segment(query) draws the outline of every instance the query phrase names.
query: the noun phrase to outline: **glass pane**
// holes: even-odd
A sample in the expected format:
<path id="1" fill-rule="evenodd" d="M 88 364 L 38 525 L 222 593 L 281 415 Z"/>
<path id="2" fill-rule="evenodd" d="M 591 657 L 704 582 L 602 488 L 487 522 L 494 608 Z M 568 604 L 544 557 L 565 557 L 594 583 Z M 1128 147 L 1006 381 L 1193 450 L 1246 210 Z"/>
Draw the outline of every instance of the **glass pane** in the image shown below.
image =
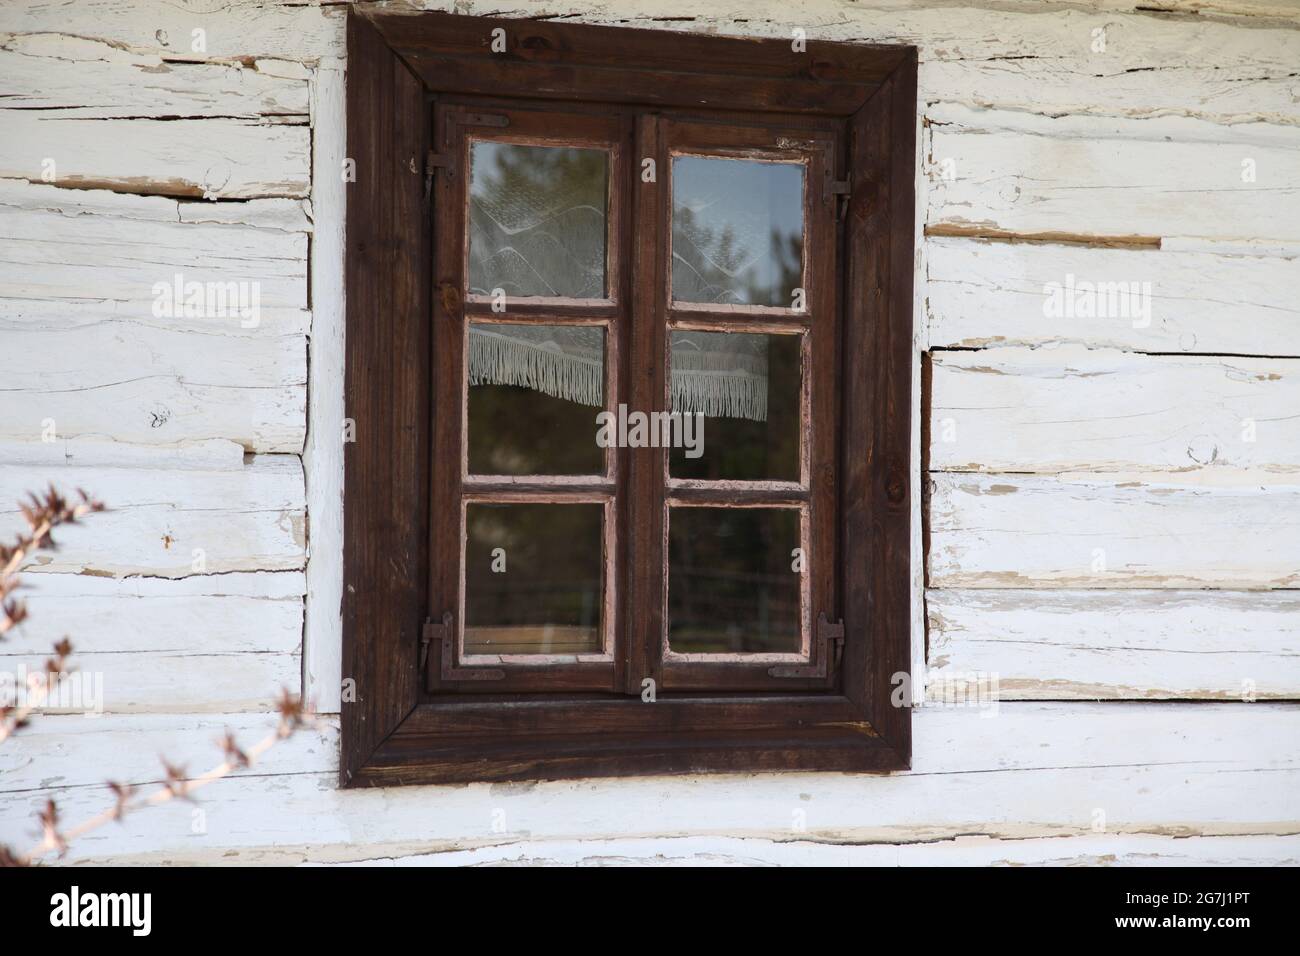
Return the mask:
<path id="1" fill-rule="evenodd" d="M 800 481 L 800 335 L 673 331 L 671 358 L 671 410 L 704 416 L 695 420 L 694 429 L 682 428 L 682 434 L 693 441 L 675 442 L 670 455 L 670 473 L 677 478 Z"/>
<path id="2" fill-rule="evenodd" d="M 677 653 L 798 652 L 802 649 L 800 619 L 801 567 L 794 550 L 800 547 L 800 512 L 794 509 L 677 507 L 669 510 L 669 648 Z"/>
<path id="3" fill-rule="evenodd" d="M 597 415 L 603 408 L 604 366 L 604 329 L 593 327 L 470 323 L 468 341 L 468 437 L 469 471 L 476 474 L 520 475 L 533 474 L 604 474 L 603 450 L 597 445 Z"/>
<path id="4" fill-rule="evenodd" d="M 470 504 L 466 516 L 465 619 L 464 650 L 466 654 L 589 654 L 602 652 L 601 614 L 604 553 L 602 531 L 604 506 L 597 504 Z"/>
<path id="5" fill-rule="evenodd" d="M 673 160 L 673 299 L 684 302 L 794 307 L 794 289 L 802 286 L 803 226 L 803 165 L 684 156 Z"/>
<path id="6" fill-rule="evenodd" d="M 477 141 L 471 148 L 469 283 L 471 292 L 488 295 L 501 288 L 507 297 L 528 296 L 602 298 L 605 290 L 606 211 L 608 152 L 599 149 L 531 146 Z"/>

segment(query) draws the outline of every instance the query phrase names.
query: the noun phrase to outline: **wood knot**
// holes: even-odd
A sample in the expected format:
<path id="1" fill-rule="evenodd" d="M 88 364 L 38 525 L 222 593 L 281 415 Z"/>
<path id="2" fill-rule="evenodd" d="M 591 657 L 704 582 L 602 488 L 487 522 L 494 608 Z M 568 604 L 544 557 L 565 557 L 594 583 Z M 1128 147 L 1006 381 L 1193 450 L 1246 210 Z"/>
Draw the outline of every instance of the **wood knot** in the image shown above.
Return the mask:
<path id="1" fill-rule="evenodd" d="M 437 284 L 443 311 L 452 317 L 458 317 L 460 313 L 461 299 L 459 291 L 452 283 L 444 281 Z"/>

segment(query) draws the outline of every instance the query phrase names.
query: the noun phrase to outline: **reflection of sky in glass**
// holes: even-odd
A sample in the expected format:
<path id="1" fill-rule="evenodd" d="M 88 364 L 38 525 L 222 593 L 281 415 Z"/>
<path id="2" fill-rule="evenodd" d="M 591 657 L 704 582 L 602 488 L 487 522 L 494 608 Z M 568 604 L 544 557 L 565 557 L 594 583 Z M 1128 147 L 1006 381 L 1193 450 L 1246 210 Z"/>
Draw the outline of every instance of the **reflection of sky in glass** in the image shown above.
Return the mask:
<path id="1" fill-rule="evenodd" d="M 678 301 L 791 307 L 794 288 L 801 285 L 803 230 L 803 165 L 680 155 L 673 160 L 673 298 Z"/>

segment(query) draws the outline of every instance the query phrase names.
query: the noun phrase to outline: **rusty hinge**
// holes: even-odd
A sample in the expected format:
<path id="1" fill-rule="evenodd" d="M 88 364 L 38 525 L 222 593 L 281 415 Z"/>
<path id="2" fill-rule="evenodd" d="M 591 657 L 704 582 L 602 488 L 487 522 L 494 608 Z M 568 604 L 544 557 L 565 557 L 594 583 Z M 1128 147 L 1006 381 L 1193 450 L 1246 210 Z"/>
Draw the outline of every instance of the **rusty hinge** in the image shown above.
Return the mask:
<path id="1" fill-rule="evenodd" d="M 835 218 L 837 222 L 843 219 L 845 210 L 851 194 L 851 181 L 847 178 L 843 180 L 834 180 L 829 183 L 827 188 L 830 196 L 834 198 L 836 207 Z"/>
<path id="2" fill-rule="evenodd" d="M 434 652 L 430 649 L 431 642 L 438 641 L 437 658 L 439 665 L 437 672 L 442 681 L 466 681 L 499 680 L 504 678 L 504 671 L 494 668 L 461 667 L 455 664 L 455 636 L 454 619 L 452 613 L 447 611 L 437 623 L 430 617 L 424 624 L 421 646 L 421 667 L 426 672 L 426 686 L 434 686 Z"/>
<path id="3" fill-rule="evenodd" d="M 769 674 L 774 677 L 783 678 L 827 678 L 839 665 L 842 655 L 845 636 L 845 629 L 842 621 L 829 621 L 824 612 L 819 615 L 816 626 L 814 646 L 812 650 L 812 661 L 806 665 L 780 665 L 769 668 Z"/>
<path id="4" fill-rule="evenodd" d="M 453 164 L 451 156 L 444 153 L 438 153 L 431 149 L 426 153 L 425 162 L 424 201 L 427 207 L 431 197 L 433 177 L 436 170 L 452 168 Z"/>

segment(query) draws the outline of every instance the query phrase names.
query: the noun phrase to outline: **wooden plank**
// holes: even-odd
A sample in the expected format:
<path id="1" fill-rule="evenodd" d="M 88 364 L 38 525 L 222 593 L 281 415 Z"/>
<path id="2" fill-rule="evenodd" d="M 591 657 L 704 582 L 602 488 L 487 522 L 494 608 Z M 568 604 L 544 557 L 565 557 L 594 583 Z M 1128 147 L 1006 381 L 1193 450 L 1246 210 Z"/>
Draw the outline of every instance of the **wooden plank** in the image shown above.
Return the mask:
<path id="1" fill-rule="evenodd" d="M 26 580 L 21 594 L 31 616 L 4 637 L 3 652 L 13 655 L 46 655 L 52 643 L 67 634 L 79 652 L 146 654 L 150 652 L 224 654 L 293 653 L 300 643 L 305 582 L 301 571 L 193 575 L 183 579 L 140 577 L 118 579 L 62 574 L 33 575 Z"/>
<path id="2" fill-rule="evenodd" d="M 1294 699 L 1300 696 L 1300 592 L 1108 591 L 1056 591 L 930 590 L 927 594 L 930 678 L 958 692 L 987 675 L 996 675 L 1000 699 L 1194 698 L 1199 699 Z"/>
<path id="3" fill-rule="evenodd" d="M 417 651 L 423 622 L 428 618 L 428 561 L 431 363 L 430 232 L 418 163 L 429 147 L 424 89 L 368 22 L 355 12 L 348 16 L 349 77 L 346 107 L 349 155 L 356 160 L 357 179 L 347 187 L 345 412 L 355 426 L 355 440 L 345 443 L 342 677 L 353 682 L 355 697 L 342 711 L 344 749 L 340 775 L 344 784 L 411 711 L 418 695 Z M 459 454 L 442 451 L 443 461 L 459 461 Z M 447 176 L 440 176 L 438 189 L 444 193 Z"/>
<path id="4" fill-rule="evenodd" d="M 1300 353 L 1294 332 L 1300 322 L 1300 250 L 1279 256 L 1222 254 L 1165 249 L 1103 248 L 1051 243 L 1018 243 L 932 237 L 924 243 L 927 266 L 926 315 L 930 347 L 982 347 L 990 345 L 1035 345 L 1062 342 L 1142 351 L 1294 356 Z M 1076 283 L 1129 282 L 1140 291 L 1149 283 L 1150 316 L 1068 316 L 1048 302 L 1053 289 L 1064 288 L 1071 275 Z"/>
<path id="5" fill-rule="evenodd" d="M 95 720 L 94 714 L 141 713 L 217 713 L 250 711 L 273 712 L 284 688 L 296 689 L 300 682 L 300 655 L 296 652 L 263 652 L 251 654 L 208 653 L 206 648 L 199 652 L 169 653 L 152 650 L 140 653 L 106 652 L 75 652 L 76 672 L 65 701 L 43 704 L 44 712 L 76 715 Z M 41 667 L 42 658 L 0 655 L 0 672 L 22 676 Z M 295 647 L 302 630 L 293 631 Z"/>
<path id="6" fill-rule="evenodd" d="M 46 186 L 24 186 L 18 199 L 7 187 L 0 187 L 0 203 L 7 207 L 0 223 L 0 297 L 26 299 L 132 300 L 147 303 L 145 311 L 152 313 L 158 283 L 174 285 L 178 274 L 184 283 L 248 283 L 249 302 L 255 289 L 260 308 L 307 308 L 306 272 L 307 235 L 234 224 L 204 224 L 172 222 L 143 220 L 139 197 L 121 197 L 131 215 L 81 215 L 110 207 L 105 193 L 60 190 Z M 209 327 L 218 323 L 238 328 L 244 319 L 228 315 L 205 318 Z M 164 207 L 147 209 L 148 215 L 159 215 Z M 160 198 L 158 204 L 176 205 Z M 28 208 L 40 204 L 51 208 Z"/>
<path id="7" fill-rule="evenodd" d="M 1300 709 L 1276 704 L 1075 703 L 1057 704 L 1005 703 L 993 719 L 967 710 L 924 707 L 916 712 L 913 771 L 879 776 L 770 774 L 558 782 L 508 788 L 473 785 L 459 787 L 340 790 L 331 772 L 291 773 L 223 781 L 206 792 L 207 833 L 192 834 L 190 807 L 163 808 L 99 831 L 74 845 L 70 860 L 125 856 L 189 861 L 298 859 L 341 860 L 417 854 L 511 842 L 645 837 L 647 819 L 655 832 L 683 837 L 745 837 L 861 844 L 927 842 L 976 835 L 1000 839 L 1232 836 L 1300 834 L 1295 794 L 1300 783 Z M 30 816 L 49 794 L 58 798 L 66 819 L 76 820 L 103 807 L 103 793 L 76 789 L 18 793 L 0 798 L 0 842 L 29 840 Z M 793 830 L 794 810 L 804 810 L 803 832 Z M 274 750 L 261 771 L 272 773 Z M 440 812 L 428 813 L 434 795 Z"/>
<path id="8" fill-rule="evenodd" d="M 62 33 L 74 36 L 95 37 L 132 49 L 158 51 L 169 59 L 202 60 L 210 58 L 287 57 L 311 60 L 321 56 L 341 57 L 344 52 L 342 11 L 329 6 L 285 4 L 267 4 L 259 0 L 231 0 L 218 6 L 198 5 L 170 6 L 147 0 L 85 0 L 70 7 L 58 0 L 37 0 L 33 3 L 5 6 L 0 17 L 0 32 L 23 33 Z M 195 50 L 196 30 L 202 30 L 203 50 Z"/>
<path id="9" fill-rule="evenodd" d="M 167 61 L 160 54 L 133 51 L 86 37 L 44 33 L 0 37 L 0 85 L 5 89 L 0 108 L 46 111 L 50 118 L 182 118 L 213 117 L 251 119 L 271 116 L 282 122 L 307 123 L 307 70 L 296 63 L 296 75 L 285 75 L 284 69 L 263 72 L 253 58 L 219 63 Z"/>
<path id="10" fill-rule="evenodd" d="M 309 428 L 303 456 L 312 542 L 307 569 L 308 594 L 303 652 L 303 692 L 321 713 L 337 713 L 341 706 L 342 588 L 343 515 L 345 302 L 344 273 L 344 222 L 346 210 L 346 188 L 340 174 L 346 154 L 345 77 L 341 63 L 328 63 L 317 70 L 312 87 L 312 111 L 314 132 L 312 207 L 320 225 L 311 245 L 312 303 Z"/>
<path id="11" fill-rule="evenodd" d="M 394 857 L 369 857 L 347 865 L 398 867 L 525 866 L 745 866 L 981 866 L 1300 866 L 1300 837 L 1254 836 L 1235 837 L 1085 836 L 1006 840 L 984 837 L 962 837 L 934 842 L 846 845 L 798 836 L 797 829 L 790 838 L 750 837 L 652 837 L 597 840 L 557 840 L 517 842 Z"/>
<path id="12" fill-rule="evenodd" d="M 1273 65 L 1292 67 L 1300 58 L 1300 44 L 1286 22 L 1299 19 L 1289 0 L 1162 0 L 1156 5 L 1218 13 L 1279 17 L 1279 22 L 1235 21 L 1210 16 L 1165 18 L 1134 11 L 1131 0 L 1103 0 L 1065 4 L 1046 11 L 1041 0 L 970 0 L 960 7 L 919 5 L 891 0 L 864 0 L 846 8 L 835 4 L 799 10 L 798 23 L 812 39 L 919 43 L 923 60 L 1012 57 L 1071 58 L 1120 68 L 1183 65 L 1214 67 Z M 259 0 L 232 0 L 216 8 L 160 8 L 150 0 L 84 0 L 71 9 L 56 0 L 36 0 L 1 11 L 0 32 L 54 32 L 97 37 L 183 59 L 252 56 L 282 56 L 308 60 L 344 55 L 342 10 L 332 5 L 267 5 Z M 680 6 L 660 0 L 601 0 L 582 9 L 583 22 L 619 24 L 634 21 L 647 26 L 790 37 L 791 9 L 783 0 L 740 0 L 716 4 L 683 25 Z M 1090 55 L 1091 29 L 1106 26 L 1108 43 L 1105 53 Z M 206 29 L 206 55 L 190 51 L 194 28 Z"/>
<path id="13" fill-rule="evenodd" d="M 210 715 L 108 715 L 98 718 L 67 715 L 40 715 L 0 749 L 0 793 L 35 791 L 51 787 L 90 789 L 89 797 L 112 801 L 103 785 L 107 779 L 142 786 L 164 780 L 160 756 L 196 775 L 219 763 L 222 757 L 220 742 L 228 729 L 242 747 L 248 747 L 276 729 L 279 720 L 268 714 L 227 713 Z M 280 774 L 309 772 L 334 759 L 337 742 L 337 726 L 325 722 L 318 731 L 298 733 L 273 747 L 259 763 L 232 776 L 245 776 L 273 771 Z M 104 754 L 112 754 L 112 761 L 104 761 Z"/>
<path id="14" fill-rule="evenodd" d="M 23 525 L 16 506 L 20 496 L 53 483 L 67 492 L 81 486 L 113 509 L 57 533 L 58 551 L 39 553 L 28 567 L 27 574 L 68 573 L 120 576 L 144 574 L 178 578 L 194 574 L 260 570 L 293 570 L 303 567 L 306 533 L 301 464 L 295 456 L 257 456 L 240 471 L 167 470 L 88 467 L 38 468 L 0 464 L 0 538 L 8 538 Z"/>
<path id="15" fill-rule="evenodd" d="M 1137 242 L 1165 236 L 1300 241 L 1300 168 L 1292 161 L 1300 142 L 1300 129 L 1254 125 L 1228 128 L 1179 117 L 1143 120 L 1072 116 L 1054 118 L 1007 111 L 1001 114 L 951 106 L 930 111 L 932 144 L 927 219 L 927 234 L 1005 234 L 1086 239 L 1109 238 Z M 1243 181 L 1243 159 L 1254 162 L 1256 181 Z M 946 180 L 942 175 L 944 160 L 952 160 L 955 176 Z"/>
<path id="16" fill-rule="evenodd" d="M 1256 470 L 1262 483 L 1300 472 L 1300 359 L 1155 356 L 1068 347 L 1032 349 L 1004 348 L 932 354 L 929 466 L 934 471 L 1026 472 L 1099 471 L 1206 471 L 1209 481 L 1229 470 Z"/>
<path id="17" fill-rule="evenodd" d="M 45 440 L 52 425 L 59 438 L 91 437 L 144 444 L 171 444 L 220 438 L 234 440 L 253 452 L 298 452 L 306 433 L 307 339 L 300 332 L 276 330 L 275 316 L 263 325 L 258 314 L 259 329 L 241 330 L 241 319 L 213 319 L 211 332 L 162 330 L 123 320 L 63 329 L 37 328 L 7 331 L 3 368 L 6 411 L 0 422 L 0 439 Z"/>
<path id="18" fill-rule="evenodd" d="M 1030 57 L 1009 59 L 935 59 L 922 64 L 920 79 L 922 100 L 927 103 L 959 104 L 977 109 L 1019 110 L 1045 115 L 1084 114 L 1138 118 L 1186 116 L 1223 124 L 1263 122 L 1294 126 L 1300 123 L 1300 106 L 1292 92 L 1294 81 L 1284 70 L 1237 64 L 1208 69 L 1202 64 L 1131 69 L 1107 57 L 1048 58 Z"/>
<path id="19" fill-rule="evenodd" d="M 995 588 L 1289 588 L 1300 582 L 1300 486 L 1203 488 L 1194 484 L 1148 483 L 1092 477 L 1079 478 L 1008 475 L 982 476 L 932 472 L 929 520 L 929 586 Z"/>
<path id="20" fill-rule="evenodd" d="M 219 118 L 165 121 L 146 119 L 67 119 L 41 111 L 15 111 L 5 117 L 7 135 L 0 139 L 0 176 L 42 183 L 52 167 L 53 182 L 65 188 L 101 188 L 120 192 L 219 199 L 307 196 L 310 182 L 310 131 L 304 126 L 266 125 L 254 121 Z"/>

